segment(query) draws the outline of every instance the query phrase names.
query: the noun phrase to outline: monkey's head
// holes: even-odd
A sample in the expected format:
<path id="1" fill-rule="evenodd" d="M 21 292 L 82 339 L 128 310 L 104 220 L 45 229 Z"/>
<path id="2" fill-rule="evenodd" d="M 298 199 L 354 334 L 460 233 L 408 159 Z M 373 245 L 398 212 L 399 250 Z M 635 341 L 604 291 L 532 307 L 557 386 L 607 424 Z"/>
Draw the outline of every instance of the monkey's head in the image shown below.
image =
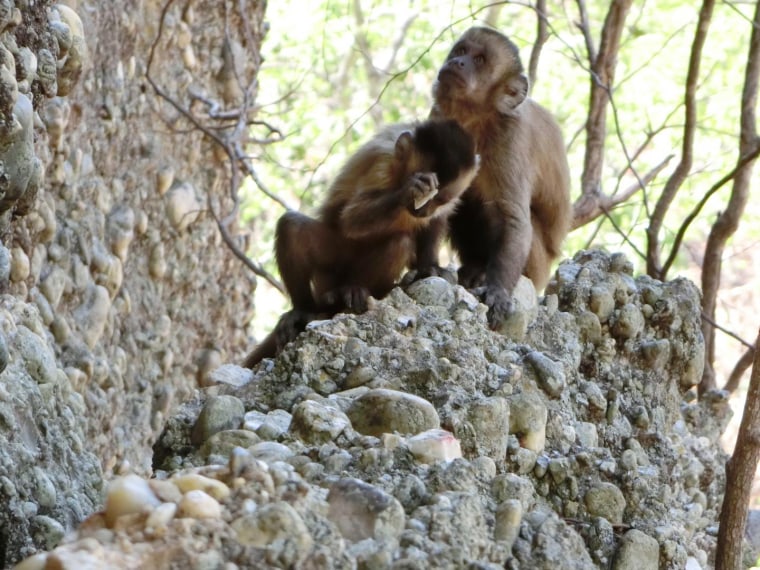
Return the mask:
<path id="1" fill-rule="evenodd" d="M 477 174 L 481 158 L 477 154 L 473 137 L 465 131 L 457 121 L 450 119 L 431 119 L 417 125 L 413 131 L 405 131 L 396 139 L 395 154 L 406 176 L 416 172 L 434 172 L 438 180 L 439 195 L 446 201 L 458 198 L 471 183 Z"/>
<path id="2" fill-rule="evenodd" d="M 528 81 L 523 68 L 516 45 L 504 35 L 497 31 L 482 27 L 472 27 L 456 41 L 439 72 L 433 87 L 433 94 L 436 104 L 445 116 L 460 117 L 465 121 L 478 117 L 482 118 L 495 112 L 509 115 L 528 95 Z"/>

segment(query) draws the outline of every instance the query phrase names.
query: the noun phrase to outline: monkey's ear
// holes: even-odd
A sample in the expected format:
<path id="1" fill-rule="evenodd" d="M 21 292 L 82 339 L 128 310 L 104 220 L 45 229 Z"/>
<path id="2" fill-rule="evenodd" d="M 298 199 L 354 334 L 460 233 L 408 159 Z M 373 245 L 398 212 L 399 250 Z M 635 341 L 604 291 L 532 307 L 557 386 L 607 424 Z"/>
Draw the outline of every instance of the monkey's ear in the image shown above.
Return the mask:
<path id="1" fill-rule="evenodd" d="M 414 142 L 412 132 L 408 130 L 404 130 L 399 136 L 396 141 L 394 154 L 396 159 L 402 161 L 407 159 L 411 154 Z"/>
<path id="2" fill-rule="evenodd" d="M 522 103 L 527 96 L 528 92 L 528 80 L 525 74 L 521 74 L 510 77 L 505 84 L 503 94 L 497 99 L 496 104 L 497 110 L 503 114 L 510 114 L 518 105 Z"/>

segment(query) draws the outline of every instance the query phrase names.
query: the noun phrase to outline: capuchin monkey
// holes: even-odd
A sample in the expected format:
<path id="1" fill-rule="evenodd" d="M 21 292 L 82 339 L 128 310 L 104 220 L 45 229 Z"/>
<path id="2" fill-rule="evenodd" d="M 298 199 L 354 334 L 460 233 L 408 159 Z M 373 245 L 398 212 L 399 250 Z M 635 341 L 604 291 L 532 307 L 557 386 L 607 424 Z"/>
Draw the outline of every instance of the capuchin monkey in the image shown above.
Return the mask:
<path id="1" fill-rule="evenodd" d="M 461 262 L 458 274 L 459 283 L 479 294 L 489 308 L 488 318 L 491 328 L 499 329 L 511 312 L 511 296 L 521 273 L 530 278 L 540 292 L 549 280 L 551 263 L 559 255 L 562 242 L 570 228 L 572 212 L 569 190 L 569 170 L 561 131 L 550 113 L 528 97 L 528 83 L 516 46 L 503 34 L 489 28 L 475 27 L 465 32 L 455 43 L 439 72 L 433 87 L 434 103 L 430 117 L 456 119 L 474 139 L 482 160 L 478 175 L 463 196 L 449 223 L 451 243 Z M 425 232 L 434 232 L 437 228 L 427 228 L 419 242 L 425 243 Z"/>
<path id="2" fill-rule="evenodd" d="M 432 119 L 418 124 L 399 124 L 390 126 L 378 133 L 349 159 L 328 191 L 327 198 L 316 219 L 297 212 L 287 212 L 278 221 L 275 240 L 276 259 L 284 285 L 293 303 L 293 309 L 283 314 L 275 328 L 245 359 L 244 366 L 251 368 L 262 359 L 274 356 L 314 319 L 331 317 L 341 311 L 366 312 L 368 297 L 382 298 L 393 288 L 402 271 L 413 265 L 421 276 L 435 273 L 438 241 L 445 231 L 447 218 L 455 208 L 462 193 L 470 186 L 478 171 L 479 163 L 473 138 L 454 120 Z M 423 229 L 435 227 L 434 232 L 421 234 Z"/>

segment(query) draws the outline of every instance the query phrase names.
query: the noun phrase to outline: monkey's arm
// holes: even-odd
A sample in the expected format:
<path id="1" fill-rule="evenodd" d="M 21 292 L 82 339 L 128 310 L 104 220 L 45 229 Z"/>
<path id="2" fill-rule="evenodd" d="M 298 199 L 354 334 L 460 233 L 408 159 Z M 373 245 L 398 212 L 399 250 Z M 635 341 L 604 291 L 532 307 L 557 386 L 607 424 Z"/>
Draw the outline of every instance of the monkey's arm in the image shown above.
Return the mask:
<path id="1" fill-rule="evenodd" d="M 418 231 L 416 238 L 416 250 L 415 261 L 412 268 L 416 270 L 415 280 L 431 276 L 440 274 L 441 268 L 438 263 L 438 252 L 440 247 L 440 243 L 447 227 L 447 222 L 444 217 L 431 219 L 428 225 Z"/>
<path id="2" fill-rule="evenodd" d="M 527 184 L 517 185 L 505 185 L 502 190 L 503 199 L 497 201 L 493 206 L 498 217 L 494 226 L 493 243 L 489 244 L 490 249 L 486 266 L 484 300 L 489 309 L 488 315 L 489 325 L 498 329 L 511 312 L 511 296 L 528 259 L 532 240 L 532 228 L 530 214 L 530 191 Z"/>
<path id="3" fill-rule="evenodd" d="M 340 227 L 345 236 L 354 239 L 364 239 L 372 237 L 412 231 L 418 224 L 413 213 L 415 198 L 422 193 L 427 193 L 437 190 L 437 179 L 434 173 L 418 172 L 409 176 L 398 188 L 384 189 L 358 189 L 349 200 L 340 215 Z"/>

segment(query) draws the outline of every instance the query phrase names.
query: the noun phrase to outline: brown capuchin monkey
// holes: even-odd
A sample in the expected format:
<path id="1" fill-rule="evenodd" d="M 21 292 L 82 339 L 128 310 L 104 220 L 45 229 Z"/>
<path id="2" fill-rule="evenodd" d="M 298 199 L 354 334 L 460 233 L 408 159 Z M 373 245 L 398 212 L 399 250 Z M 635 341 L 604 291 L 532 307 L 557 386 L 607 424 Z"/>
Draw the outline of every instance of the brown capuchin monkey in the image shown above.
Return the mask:
<path id="1" fill-rule="evenodd" d="M 382 298 L 393 288 L 402 271 L 414 263 L 418 276 L 434 274 L 439 239 L 445 231 L 446 220 L 477 174 L 479 162 L 473 139 L 455 120 L 434 119 L 417 124 L 400 124 L 389 126 L 377 134 L 349 159 L 328 191 L 327 198 L 316 219 L 294 211 L 287 212 L 278 221 L 275 240 L 276 259 L 284 285 L 293 303 L 293 309 L 283 314 L 275 328 L 245 359 L 244 366 L 251 368 L 263 358 L 274 356 L 314 319 L 331 317 L 341 311 L 366 312 L 368 297 Z M 420 236 L 421 230 L 436 225 L 437 231 Z"/>
<path id="2" fill-rule="evenodd" d="M 458 274 L 459 283 L 479 294 L 489 308 L 488 317 L 490 326 L 497 330 L 511 312 L 511 296 L 521 273 L 530 278 L 539 292 L 549 281 L 551 262 L 559 256 L 562 242 L 570 228 L 572 212 L 569 189 L 569 172 L 565 148 L 560 128 L 550 113 L 528 97 L 528 82 L 516 46 L 504 35 L 489 28 L 475 27 L 465 32 L 454 44 L 434 83 L 431 117 L 455 119 L 473 136 L 482 160 L 478 175 L 463 196 L 449 223 L 451 243 L 461 262 Z M 435 232 L 439 228 L 431 227 L 426 232 Z"/>

